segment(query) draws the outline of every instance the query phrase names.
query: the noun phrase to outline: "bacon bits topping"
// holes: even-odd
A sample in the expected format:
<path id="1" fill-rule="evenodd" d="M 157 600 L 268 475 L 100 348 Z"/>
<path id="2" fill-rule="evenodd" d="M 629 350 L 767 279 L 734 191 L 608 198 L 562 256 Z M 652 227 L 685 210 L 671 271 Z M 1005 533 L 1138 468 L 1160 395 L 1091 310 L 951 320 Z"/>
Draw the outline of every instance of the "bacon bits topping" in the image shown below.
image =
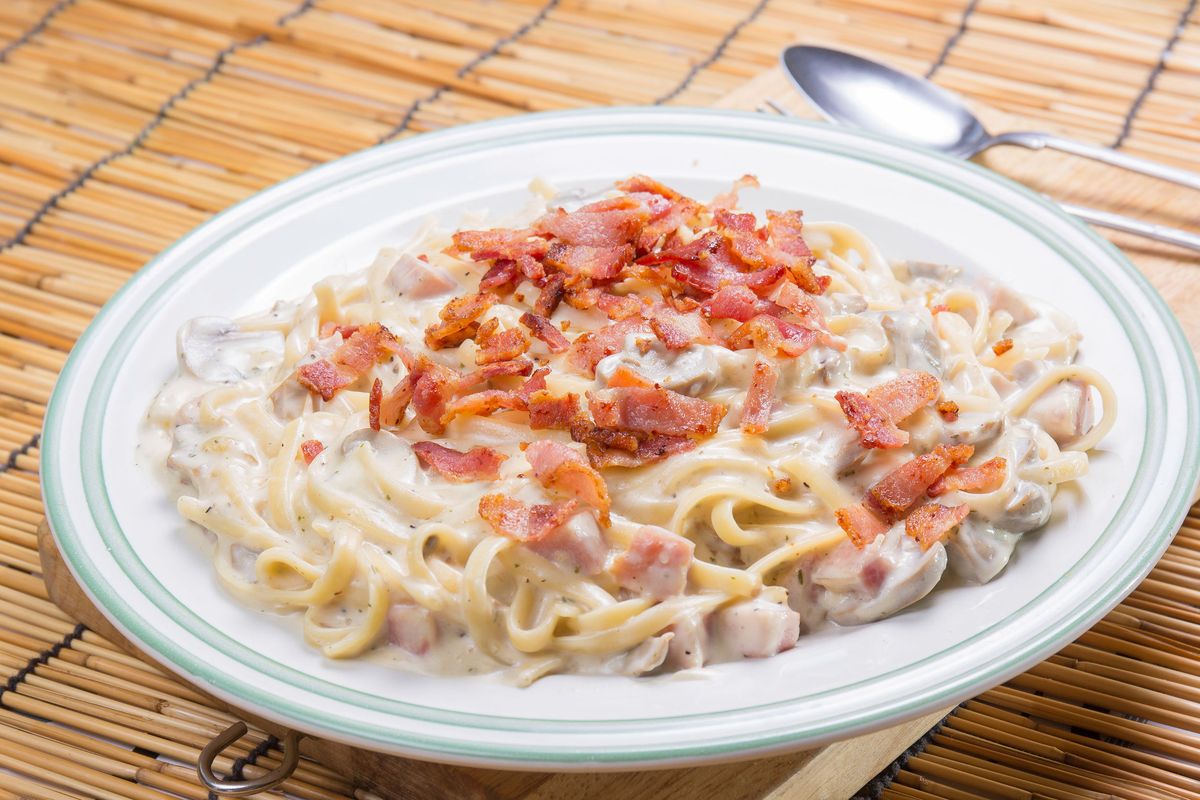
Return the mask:
<path id="1" fill-rule="evenodd" d="M 681 313 L 666 304 L 659 304 L 650 309 L 650 326 L 654 333 L 670 351 L 683 349 L 694 343 L 710 343 L 716 340 L 707 322 L 697 313 Z"/>
<path id="2" fill-rule="evenodd" d="M 663 600 L 682 593 L 686 587 L 687 573 L 693 558 L 694 546 L 691 541 L 659 527 L 646 525 L 640 528 L 634 535 L 627 550 L 617 555 L 612 561 L 611 574 L 623 588 L 649 596 L 656 600 Z"/>
<path id="3" fill-rule="evenodd" d="M 595 305 L 612 320 L 621 320 L 641 315 L 644 306 L 641 300 L 636 296 L 622 296 L 604 292 L 598 292 Z"/>
<path id="4" fill-rule="evenodd" d="M 962 491 L 972 493 L 987 493 L 999 489 L 1005 481 L 1007 465 L 1006 459 L 1002 457 L 995 457 L 974 467 L 956 467 L 948 471 L 930 486 L 926 493 L 931 497 L 937 497 L 952 491 Z"/>
<path id="5" fill-rule="evenodd" d="M 630 243 L 649 219 L 651 214 L 645 204 L 630 196 L 622 196 L 585 205 L 572 213 L 559 208 L 538 219 L 534 224 L 534 228 L 538 233 L 551 235 L 568 244 L 601 247 L 621 246 Z"/>
<path id="6" fill-rule="evenodd" d="M 493 389 L 489 389 L 466 395 L 448 403 L 440 418 L 440 422 L 443 427 L 456 417 L 462 415 L 487 416 L 497 411 L 515 410 L 524 411 L 527 407 L 527 401 L 515 392 Z"/>
<path id="7" fill-rule="evenodd" d="M 802 211 L 775 212 L 767 211 L 767 231 L 773 246 L 773 253 L 787 268 L 790 274 L 800 288 L 807 292 L 814 294 L 822 294 L 829 284 L 829 277 L 817 277 L 811 268 L 815 260 L 802 235 Z"/>
<path id="8" fill-rule="evenodd" d="M 571 245 L 560 242 L 554 242 L 546 253 L 544 264 L 560 270 L 569 276 L 568 280 L 581 277 L 588 278 L 595 282 L 610 282 L 618 277 L 623 267 L 633 258 L 633 246 L 627 245 L 597 247 L 585 245 Z"/>
<path id="9" fill-rule="evenodd" d="M 811 330 L 790 323 L 770 315 L 760 314 L 741 325 L 731 333 L 726 342 L 728 347 L 735 350 L 755 348 L 764 355 L 794 357 L 800 356 L 810 348 L 816 339 L 816 334 Z"/>
<path id="10" fill-rule="evenodd" d="M 533 313 L 548 320 L 559 305 L 563 298 L 566 276 L 560 273 L 554 273 L 547 276 L 533 307 Z"/>
<path id="11" fill-rule="evenodd" d="M 395 406 L 399 406 L 399 416 L 403 415 L 403 407 L 408 405 L 404 400 L 406 394 L 410 400 L 418 422 L 426 432 L 436 435 L 445 431 L 442 419 L 448 403 L 456 392 L 460 378 L 454 371 L 433 361 L 426 356 L 420 354 L 409 368 L 409 373 L 405 380 L 406 389 L 395 389 L 384 401 L 381 408 L 381 424 L 387 425 Z"/>
<path id="12" fill-rule="evenodd" d="M 527 351 L 530 344 L 528 337 L 519 329 L 513 328 L 498 332 L 499 322 L 493 317 L 481 325 L 474 338 L 477 346 L 476 363 L 482 365 L 515 359 Z"/>
<path id="13" fill-rule="evenodd" d="M 1012 349 L 1014 345 L 1012 338 L 1006 338 L 1000 340 L 991 346 L 995 355 L 999 356 L 1003 355 Z"/>
<path id="14" fill-rule="evenodd" d="M 698 398 L 694 398 L 663 388 L 622 387 L 605 389 L 589 393 L 588 405 L 597 426 L 626 431 L 674 436 L 710 436 L 715 433 L 727 410 L 723 405 Z"/>
<path id="15" fill-rule="evenodd" d="M 474 261 L 496 260 L 513 262 L 520 271 L 531 280 L 541 280 L 545 273 L 540 262 L 549 246 L 545 239 L 537 236 L 529 229 L 510 230 L 506 228 L 480 231 L 458 231 L 452 237 L 452 245 L 445 251 L 451 255 L 469 254 Z"/>
<path id="16" fill-rule="evenodd" d="M 896 426 L 921 408 L 933 402 L 941 391 L 939 380 L 927 373 L 912 371 L 903 373 L 898 377 L 872 388 L 864 395 L 858 392 L 838 391 L 836 397 L 850 425 L 859 433 L 862 446 L 866 448 L 892 449 L 904 446 L 910 440 L 907 433 Z"/>
<path id="17" fill-rule="evenodd" d="M 378 323 L 370 323 L 362 326 L 336 327 L 337 331 L 352 331 L 349 336 L 334 352 L 329 359 L 322 359 L 300 367 L 297 371 L 297 379 L 303 386 L 327 401 L 331 400 L 338 391 L 367 373 L 378 362 L 383 361 L 400 352 L 400 344 L 387 328 Z"/>
<path id="18" fill-rule="evenodd" d="M 431 441 L 421 441 L 413 444 L 412 449 L 422 464 L 434 470 L 448 481 L 459 483 L 487 480 L 492 481 L 499 479 L 499 467 L 508 457 L 490 448 L 478 446 L 462 452 Z"/>
<path id="19" fill-rule="evenodd" d="M 547 391 L 543 390 L 532 393 L 527 402 L 530 429 L 534 430 L 549 429 L 557 429 L 568 430 L 572 420 L 580 411 L 580 400 L 577 394 L 571 393 L 561 396 L 556 396 Z"/>
<path id="20" fill-rule="evenodd" d="M 600 474 L 588 464 L 587 460 L 579 452 L 564 444 L 547 440 L 532 442 L 525 450 L 525 456 L 531 466 L 534 476 L 545 488 L 574 498 L 598 510 L 602 524 L 608 524 L 608 514 L 611 504 L 606 484 Z"/>
<path id="21" fill-rule="evenodd" d="M 744 404 L 741 426 L 742 431 L 749 434 L 759 434 L 766 431 L 771 413 L 775 389 L 780 373 L 771 363 L 757 360 Z"/>
<path id="22" fill-rule="evenodd" d="M 947 422 L 955 422 L 958 418 L 960 410 L 958 404 L 953 401 L 945 400 L 936 404 L 936 409 L 940 416 Z"/>
<path id="23" fill-rule="evenodd" d="M 440 322 L 429 326 L 425 332 L 425 343 L 431 349 L 435 350 L 459 345 L 468 338 L 472 338 L 478 329 L 476 320 L 486 312 L 498 299 L 494 294 L 484 292 L 451 299 L 439 312 Z"/>
<path id="24" fill-rule="evenodd" d="M 502 494 L 487 494 L 480 498 L 478 509 L 479 516 L 489 524 L 495 532 L 521 542 L 539 542 L 572 517 L 578 509 L 578 502 L 574 500 L 551 504 L 530 505 Z"/>
<path id="25" fill-rule="evenodd" d="M 837 509 L 834 517 L 857 548 L 862 549 L 897 521 L 904 518 L 930 487 L 950 469 L 966 462 L 975 450 L 971 445 L 939 445 L 930 452 L 912 459 L 891 472 L 871 487 L 863 501 L 852 506 Z"/>
<path id="26" fill-rule="evenodd" d="M 628 335 L 640 336 L 646 339 L 653 337 L 653 333 L 646 321 L 640 318 L 631 318 L 611 324 L 592 333 L 584 333 L 572 342 L 568 356 L 568 363 L 575 368 L 589 375 L 594 375 L 595 366 L 600 360 L 621 350 Z"/>
<path id="27" fill-rule="evenodd" d="M 641 440 L 626 433 L 625 437 L 635 446 L 631 448 L 613 446 L 605 447 L 597 443 L 607 434 L 615 434 L 610 440 L 618 438 L 619 433 L 596 430 L 591 435 L 588 442 L 588 460 L 596 469 L 615 468 L 635 468 L 665 460 L 670 456 L 689 451 L 697 447 L 697 440 L 687 437 L 656 435 Z"/>
<path id="28" fill-rule="evenodd" d="M 546 317 L 525 311 L 520 318 L 520 323 L 529 328 L 534 337 L 543 342 L 552 353 L 561 353 L 567 351 L 570 347 L 570 343 L 558 328 L 553 325 Z"/>
<path id="29" fill-rule="evenodd" d="M 702 304 L 703 312 L 713 319 L 731 319 L 740 322 L 745 322 L 760 314 L 777 316 L 785 310 L 772 302 L 760 298 L 751 290 L 744 286 L 737 285 L 723 287 Z"/>
<path id="30" fill-rule="evenodd" d="M 968 516 L 970 509 L 966 504 L 950 507 L 931 502 L 912 511 L 905 520 L 906 533 L 918 542 L 923 550 L 927 550 L 934 544 L 942 540 Z"/>
<path id="31" fill-rule="evenodd" d="M 970 445 L 939 445 L 930 452 L 913 458 L 884 477 L 868 491 L 866 502 L 879 517 L 890 524 L 902 518 L 907 512 L 944 473 L 954 466 L 965 463 L 973 455 L 974 448 Z"/>
<path id="32" fill-rule="evenodd" d="M 314 459 L 324 451 L 324 446 L 319 440 L 311 439 L 303 441 L 300 445 L 300 452 L 306 464 L 311 464 Z"/>
<path id="33" fill-rule="evenodd" d="M 381 426 L 381 408 L 383 396 L 382 379 L 376 378 L 369 392 L 369 400 L 368 411 L 369 427 L 375 431 L 379 431 Z"/>

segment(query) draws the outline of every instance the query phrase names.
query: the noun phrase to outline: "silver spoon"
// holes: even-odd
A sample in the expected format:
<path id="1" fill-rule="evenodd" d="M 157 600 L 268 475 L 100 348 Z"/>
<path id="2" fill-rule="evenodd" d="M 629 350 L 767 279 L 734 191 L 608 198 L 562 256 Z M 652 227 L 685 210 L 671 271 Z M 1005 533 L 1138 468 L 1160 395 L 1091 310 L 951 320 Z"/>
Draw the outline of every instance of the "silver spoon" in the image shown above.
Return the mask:
<path id="1" fill-rule="evenodd" d="M 1200 190 L 1200 174 L 1131 156 L 1114 150 L 1045 133 L 1014 132 L 991 135 L 958 96 L 929 81 L 845 52 L 815 46 L 792 46 L 782 53 L 782 66 L 810 103 L 830 121 L 899 139 L 966 160 L 995 145 L 1016 145 L 1036 150 L 1049 148 L 1085 157 Z M 1062 203 L 1062 209 L 1088 222 L 1200 251 L 1200 235 L 1099 210 Z"/>

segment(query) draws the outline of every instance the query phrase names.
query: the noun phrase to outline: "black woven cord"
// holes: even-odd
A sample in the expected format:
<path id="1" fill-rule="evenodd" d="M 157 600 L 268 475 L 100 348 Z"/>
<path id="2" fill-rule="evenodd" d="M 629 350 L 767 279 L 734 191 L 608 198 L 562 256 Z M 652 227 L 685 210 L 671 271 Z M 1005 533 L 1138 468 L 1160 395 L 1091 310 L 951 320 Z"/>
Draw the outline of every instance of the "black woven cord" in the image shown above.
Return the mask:
<path id="1" fill-rule="evenodd" d="M 258 46 L 270 38 L 265 34 L 261 34 L 251 39 L 234 43 L 218 52 L 213 62 L 204 73 L 186 84 L 167 99 L 147 123 L 126 146 L 103 157 L 89 166 L 75 178 L 40 205 L 22 227 L 9 239 L 0 246 L 0 252 L 21 244 L 34 228 L 39 223 L 68 196 L 78 189 L 98 171 L 116 159 L 129 155 L 146 141 L 151 134 L 163 123 L 172 109 L 196 89 L 216 76 L 229 57 L 238 51 Z M 314 0 L 304 0 L 297 8 L 277 20 L 277 25 L 283 25 L 311 8 Z"/>
<path id="2" fill-rule="evenodd" d="M 496 40 L 491 47 L 479 54 L 456 71 L 455 76 L 460 79 L 464 78 L 480 65 L 497 54 L 506 46 L 522 38 L 545 19 L 547 15 L 557 7 L 562 0 L 548 0 L 531 19 L 510 33 Z M 413 101 L 399 122 L 379 139 L 377 143 L 385 143 L 406 131 L 421 108 L 439 99 L 450 87 L 443 83 L 427 95 Z"/>
<path id="3" fill-rule="evenodd" d="M 2 464 L 0 464 L 0 474 L 16 468 L 18 458 L 27 453 L 32 449 L 39 445 L 41 433 L 34 433 L 31 439 L 10 453 L 8 459 Z"/>
<path id="4" fill-rule="evenodd" d="M 258 759 L 274 748 L 279 747 L 279 740 L 273 735 L 269 735 L 265 740 L 261 742 L 246 755 L 235 760 L 228 776 L 228 780 L 244 780 L 244 768 L 248 765 L 254 765 Z M 215 792 L 209 791 L 207 800 L 221 800 Z"/>
<path id="5" fill-rule="evenodd" d="M 961 38 L 966 33 L 969 19 L 976 9 L 978 0 L 970 0 L 964 12 L 957 29 L 946 42 L 935 61 L 926 73 L 926 78 L 932 78 L 937 71 L 943 66 L 950 53 Z"/>
<path id="6" fill-rule="evenodd" d="M 57 656 L 65 648 L 69 647 L 74 641 L 82 636 L 86 628 L 81 622 L 59 641 L 27 662 L 25 666 L 12 675 L 0 688 L 0 699 L 7 692 L 16 690 L 21 683 L 39 666 L 44 665 L 52 658 Z"/>
<path id="7" fill-rule="evenodd" d="M 1131 105 L 1124 118 L 1121 130 L 1112 146 L 1119 147 L 1123 144 L 1132 131 L 1132 127 L 1142 105 L 1154 89 L 1159 76 L 1164 70 L 1175 47 L 1182 36 L 1186 31 L 1190 18 L 1197 6 L 1197 0 L 1190 0 L 1182 14 L 1170 38 L 1164 47 L 1156 64 L 1148 76 L 1147 80 Z"/>
<path id="8" fill-rule="evenodd" d="M 908 748 L 903 752 L 890 764 L 859 790 L 852 800 L 879 800 L 884 790 L 888 788 L 907 764 L 909 759 L 923 752 L 932 739 L 938 735 L 945 724 L 957 710 L 957 707 L 948 714 Z"/>
<path id="9" fill-rule="evenodd" d="M 55 3 L 27 30 L 16 39 L 0 49 L 0 62 L 4 62 L 13 51 L 23 46 L 44 30 L 47 26 L 58 14 L 75 4 L 78 0 L 60 0 Z"/>
<path id="10" fill-rule="evenodd" d="M 695 64 L 690 68 L 678 85 L 654 101 L 654 105 L 661 105 L 673 99 L 688 88 L 699 73 L 719 59 L 729 44 L 744 28 L 755 20 L 767 7 L 769 0 L 760 0 L 752 10 L 726 33 L 706 58 Z"/>

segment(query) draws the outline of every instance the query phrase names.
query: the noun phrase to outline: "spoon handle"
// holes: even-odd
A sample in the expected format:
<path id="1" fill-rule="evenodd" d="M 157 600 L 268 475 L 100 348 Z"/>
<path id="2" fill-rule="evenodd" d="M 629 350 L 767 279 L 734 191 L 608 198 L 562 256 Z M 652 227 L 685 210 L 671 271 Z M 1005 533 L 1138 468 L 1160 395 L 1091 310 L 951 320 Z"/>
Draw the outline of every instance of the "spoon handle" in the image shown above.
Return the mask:
<path id="1" fill-rule="evenodd" d="M 1200 252 L 1200 235 L 1162 225 L 1149 223 L 1129 217 L 1109 212 L 1061 202 L 1060 207 L 1067 212 L 1091 224 L 1126 232 Z"/>
<path id="2" fill-rule="evenodd" d="M 1200 190 L 1200 174 L 1131 155 L 1110 148 L 1090 144 L 1046 133 L 1034 132 L 1008 132 L 991 137 L 985 144 L 985 148 L 995 145 L 1008 144 L 1020 146 L 1035 150 L 1047 148 L 1085 157 L 1115 166 Z"/>

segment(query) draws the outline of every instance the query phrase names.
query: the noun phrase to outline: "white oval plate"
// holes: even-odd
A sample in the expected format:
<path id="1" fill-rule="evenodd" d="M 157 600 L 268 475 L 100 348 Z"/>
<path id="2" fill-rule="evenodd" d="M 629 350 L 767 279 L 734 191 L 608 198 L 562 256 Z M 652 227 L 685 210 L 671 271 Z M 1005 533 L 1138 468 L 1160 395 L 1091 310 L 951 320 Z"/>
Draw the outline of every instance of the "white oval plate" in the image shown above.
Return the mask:
<path id="1" fill-rule="evenodd" d="M 1197 477 L 1197 373 L 1177 323 L 1153 289 L 1113 247 L 1036 195 L 982 168 L 831 127 L 748 114 L 692 110 L 617 109 L 528 116 L 429 134 L 323 165 L 245 201 L 187 235 L 146 267 L 105 307 L 74 349 L 49 405 L 42 456 L 46 510 L 66 560 L 86 592 L 120 629 L 174 671 L 228 701 L 300 730 L 380 751 L 454 763 L 563 770 L 664 766 L 766 754 L 850 736 L 951 704 L 999 683 L 1052 653 L 1098 619 L 1146 575 L 1184 516 Z M 521 690 L 490 677 L 436 678 L 409 674 L 364 661 L 332 663 L 304 644 L 292 621 L 245 609 L 219 589 L 207 558 L 188 536 L 147 465 L 135 463 L 135 431 L 151 397 L 174 368 L 174 333 L 184 319 L 203 314 L 235 315 L 302 292 L 320 275 L 363 267 L 380 246 L 400 244 L 430 214 L 454 226 L 463 210 L 510 210 L 527 198 L 528 181 L 539 175 L 561 188 L 597 188 L 635 172 L 644 172 L 707 199 L 746 171 L 760 176 L 764 189 L 743 195 L 750 208 L 804 208 L 808 219 L 836 219 L 860 226 L 890 257 L 970 264 L 1058 305 L 1082 325 L 1084 360 L 1109 376 L 1119 396 L 1119 422 L 1092 458 L 1091 474 L 1060 492 L 1051 524 L 1025 539 L 1007 570 L 990 585 L 947 587 L 897 616 L 868 626 L 827 631 L 772 659 L 717 665 L 705 679 L 552 676 Z"/>

